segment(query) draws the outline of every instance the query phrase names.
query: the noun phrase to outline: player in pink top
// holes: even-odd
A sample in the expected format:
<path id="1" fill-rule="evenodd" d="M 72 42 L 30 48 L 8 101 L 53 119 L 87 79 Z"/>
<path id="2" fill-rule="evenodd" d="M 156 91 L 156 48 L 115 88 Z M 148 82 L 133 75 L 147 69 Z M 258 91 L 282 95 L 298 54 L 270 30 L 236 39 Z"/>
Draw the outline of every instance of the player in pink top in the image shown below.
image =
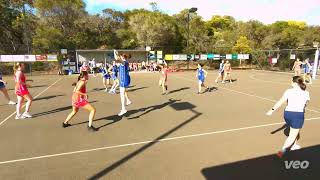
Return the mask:
<path id="1" fill-rule="evenodd" d="M 72 100 L 73 111 L 69 114 L 67 118 L 64 122 L 62 126 L 65 128 L 70 126 L 72 125 L 68 123 L 79 110 L 81 108 L 83 108 L 89 111 L 90 112 L 89 119 L 88 130 L 93 131 L 97 131 L 98 129 L 92 126 L 92 124 L 96 111 L 96 110 L 88 101 L 88 96 L 86 90 L 86 83 L 88 79 L 88 72 L 86 71 L 82 71 L 79 76 L 78 79 L 78 83 L 77 81 L 76 86 L 73 91 Z"/>
<path id="2" fill-rule="evenodd" d="M 295 62 L 293 66 L 292 70 L 294 70 L 295 74 L 295 76 L 300 76 L 301 74 L 301 65 L 304 64 L 300 61 L 299 57 Z"/>
<path id="3" fill-rule="evenodd" d="M 26 78 L 23 72 L 25 68 L 25 65 L 22 63 L 17 63 L 15 67 L 15 73 L 14 77 L 15 81 L 15 93 L 17 96 L 18 104 L 17 102 L 16 111 L 16 115 L 15 119 L 21 119 L 28 118 L 32 118 L 32 117 L 29 113 L 30 109 L 33 99 L 29 92 L 27 88 L 28 86 L 26 83 Z M 25 111 L 22 115 L 21 113 L 21 110 L 23 103 L 26 98 L 27 101 Z"/>
<path id="4" fill-rule="evenodd" d="M 159 82 L 159 86 L 163 87 L 162 88 L 163 95 L 166 94 L 167 94 L 168 87 L 167 83 L 168 75 L 168 70 L 169 72 L 167 65 L 165 64 L 159 67 L 161 67 L 161 73 Z"/>

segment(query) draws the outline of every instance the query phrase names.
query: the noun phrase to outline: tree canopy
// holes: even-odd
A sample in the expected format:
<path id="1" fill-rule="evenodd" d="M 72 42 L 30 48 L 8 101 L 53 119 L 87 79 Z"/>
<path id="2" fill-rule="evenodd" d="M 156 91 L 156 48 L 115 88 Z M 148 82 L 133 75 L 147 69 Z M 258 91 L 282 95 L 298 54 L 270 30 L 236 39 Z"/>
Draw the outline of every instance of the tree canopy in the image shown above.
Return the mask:
<path id="1" fill-rule="evenodd" d="M 247 22 L 237 21 L 234 17 L 228 16 L 213 15 L 212 18 L 206 21 L 196 13 L 192 13 L 188 15 L 188 9 L 185 9 L 178 13 L 172 16 L 164 13 L 159 8 L 155 2 L 150 3 L 152 11 L 144 9 L 138 9 L 123 11 L 119 11 L 109 8 L 104 10 L 99 14 L 89 14 L 85 9 L 85 4 L 83 0 L 11 0 L 0 2 L 0 54 L 13 54 L 26 53 L 31 50 L 34 52 L 44 53 L 52 51 L 58 51 L 62 48 L 73 49 L 97 49 L 106 48 L 141 49 L 149 46 L 172 53 L 205 53 L 209 52 L 220 53 L 236 52 L 249 53 L 255 49 L 286 48 L 296 48 L 300 47 L 311 46 L 314 41 L 320 41 L 320 26 L 308 26 L 305 22 L 295 21 L 278 21 L 268 25 L 262 23 L 256 20 L 251 20 Z"/>

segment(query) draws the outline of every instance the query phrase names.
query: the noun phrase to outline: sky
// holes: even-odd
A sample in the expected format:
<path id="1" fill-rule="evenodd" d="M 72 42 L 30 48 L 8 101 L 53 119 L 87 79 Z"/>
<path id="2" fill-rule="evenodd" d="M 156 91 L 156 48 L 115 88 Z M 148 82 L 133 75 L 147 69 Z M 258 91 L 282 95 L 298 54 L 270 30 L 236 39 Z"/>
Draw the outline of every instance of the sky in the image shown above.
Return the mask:
<path id="1" fill-rule="evenodd" d="M 214 15 L 228 15 L 232 16 L 237 20 L 247 21 L 252 19 L 261 21 L 266 24 L 270 24 L 276 21 L 283 20 L 290 20 L 303 21 L 310 25 L 320 25 L 320 0 L 84 0 L 86 3 L 86 10 L 91 14 L 99 13 L 106 8 L 110 8 L 123 11 L 128 9 L 143 8 L 151 10 L 150 2 L 156 2 L 161 11 L 170 15 L 175 14 L 186 8 L 197 7 L 198 9 L 197 13 L 205 19 L 203 20 L 209 20 Z"/>

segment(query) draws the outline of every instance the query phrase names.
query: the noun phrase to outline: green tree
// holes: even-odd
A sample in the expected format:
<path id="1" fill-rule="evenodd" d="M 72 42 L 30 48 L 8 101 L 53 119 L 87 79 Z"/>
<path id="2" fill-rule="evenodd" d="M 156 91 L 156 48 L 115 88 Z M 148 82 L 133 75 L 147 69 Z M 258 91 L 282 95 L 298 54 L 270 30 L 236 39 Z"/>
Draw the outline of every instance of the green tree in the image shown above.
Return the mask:
<path id="1" fill-rule="evenodd" d="M 236 53 L 251 53 L 252 51 L 251 47 L 250 46 L 250 41 L 246 38 L 248 37 L 242 36 L 237 40 L 237 41 L 235 45 L 232 49 L 233 52 Z"/>

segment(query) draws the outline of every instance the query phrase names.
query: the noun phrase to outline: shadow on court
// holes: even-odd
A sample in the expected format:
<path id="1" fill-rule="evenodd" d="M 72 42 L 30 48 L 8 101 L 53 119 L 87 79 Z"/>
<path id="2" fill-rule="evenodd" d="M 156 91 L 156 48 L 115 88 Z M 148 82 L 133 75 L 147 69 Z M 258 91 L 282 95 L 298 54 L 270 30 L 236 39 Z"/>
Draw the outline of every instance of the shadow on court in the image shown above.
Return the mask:
<path id="1" fill-rule="evenodd" d="M 72 110 L 72 106 L 70 105 L 71 106 L 67 106 L 51 110 L 35 114 L 33 114 L 34 119 L 35 117 L 39 117 L 51 114 L 57 113 L 68 110 L 70 111 Z M 92 104 L 96 102 L 98 101 L 92 101 L 88 103 Z"/>
<path id="2" fill-rule="evenodd" d="M 147 87 L 141 87 L 137 88 L 129 89 L 128 92 L 133 92 L 144 89 L 149 88 Z"/>
<path id="3" fill-rule="evenodd" d="M 101 126 L 97 127 L 95 127 L 99 129 L 118 122 L 123 119 L 123 117 L 130 119 L 136 119 L 153 111 L 162 109 L 163 108 L 167 106 L 177 102 L 181 100 L 175 100 L 169 99 L 169 101 L 158 105 L 149 106 L 149 107 L 132 110 L 128 111 L 124 116 L 113 115 L 93 120 L 93 122 L 95 122 L 103 120 L 111 121 L 113 122 L 109 122 Z M 128 118 L 131 115 L 133 115 L 140 112 L 145 112 L 135 117 Z M 84 124 L 89 122 L 87 121 L 82 122 L 73 124 L 72 125 L 72 126 Z"/>
<path id="4" fill-rule="evenodd" d="M 169 91 L 168 94 L 172 94 L 175 93 L 186 90 L 190 89 L 190 87 L 185 87 L 181 88 L 174 90 Z"/>
<path id="5" fill-rule="evenodd" d="M 298 150 L 289 152 L 286 156 L 281 159 L 275 155 L 271 155 L 259 157 L 242 161 L 211 167 L 203 169 L 202 173 L 207 180 L 217 179 L 218 180 L 250 179 L 259 180 L 305 180 L 309 179 L 315 180 L 320 178 L 320 163 L 319 159 L 320 151 L 320 145 L 316 145 Z M 310 165 L 304 169 L 300 167 L 296 169 L 292 167 L 289 169 L 286 168 L 286 163 L 294 162 L 297 163 L 297 161 L 304 162 L 303 168 L 306 162 Z"/>
<path id="6" fill-rule="evenodd" d="M 283 130 L 283 134 L 288 137 L 290 132 L 290 128 L 289 125 L 285 124 L 284 125 L 277 129 L 271 132 L 270 133 L 270 134 L 274 134 L 278 132 Z M 299 140 L 300 138 L 300 134 L 299 132 L 297 139 Z"/>
<path id="7" fill-rule="evenodd" d="M 53 99 L 53 98 L 65 96 L 66 95 L 51 95 L 53 96 L 49 96 L 37 98 L 32 101 L 35 101 L 46 100 Z"/>
<path id="8" fill-rule="evenodd" d="M 190 102 L 177 102 L 177 100 L 169 100 L 169 102 L 173 102 L 174 103 L 170 103 L 170 107 L 177 111 L 191 111 L 193 114 L 193 116 L 181 123 L 175 127 L 169 130 L 158 137 L 151 142 L 145 145 L 131 153 L 102 170 L 91 177 L 87 179 L 91 180 L 94 180 L 102 178 L 106 175 L 112 171 L 116 169 L 131 159 L 142 153 L 149 148 L 156 144 L 176 131 L 185 126 L 203 114 L 194 110 L 195 106 L 194 105 L 189 103 Z"/>

